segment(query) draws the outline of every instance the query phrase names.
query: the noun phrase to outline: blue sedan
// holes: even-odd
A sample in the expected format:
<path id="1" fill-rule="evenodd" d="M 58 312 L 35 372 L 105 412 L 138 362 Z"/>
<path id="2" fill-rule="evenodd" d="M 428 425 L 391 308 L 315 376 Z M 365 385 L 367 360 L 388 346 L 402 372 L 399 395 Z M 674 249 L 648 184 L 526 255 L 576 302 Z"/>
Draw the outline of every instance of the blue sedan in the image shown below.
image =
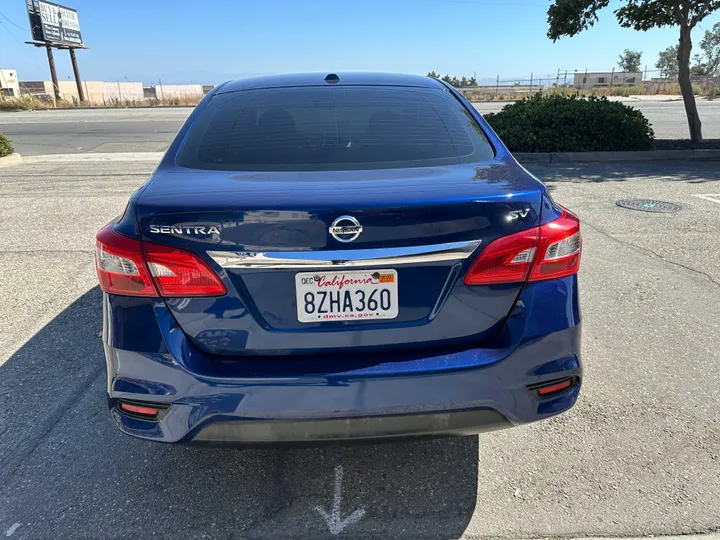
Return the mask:
<path id="1" fill-rule="evenodd" d="M 225 83 L 210 91 L 183 125 L 154 174 L 131 198 L 124 213 L 97 233 L 96 265 L 103 296 L 108 405 L 118 427 L 127 434 L 155 441 L 246 444 L 473 434 L 543 419 L 570 409 L 579 395 L 582 378 L 577 274 L 581 255 L 580 223 L 574 214 L 553 202 L 545 186 L 519 165 L 475 109 L 452 86 L 428 77 L 364 73 L 325 73 L 254 78 Z"/>

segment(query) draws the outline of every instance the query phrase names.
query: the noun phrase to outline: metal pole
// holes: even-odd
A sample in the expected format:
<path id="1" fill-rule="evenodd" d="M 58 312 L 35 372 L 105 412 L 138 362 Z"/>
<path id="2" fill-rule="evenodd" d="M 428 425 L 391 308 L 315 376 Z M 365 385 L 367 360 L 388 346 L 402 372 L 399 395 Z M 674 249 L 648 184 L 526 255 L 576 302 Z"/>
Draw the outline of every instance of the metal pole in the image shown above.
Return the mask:
<path id="1" fill-rule="evenodd" d="M 73 69 L 78 92 L 79 99 L 81 103 L 85 101 L 85 94 L 82 85 L 81 79 L 77 62 L 74 48 L 70 48 L 69 51 L 72 65 Z"/>
<path id="2" fill-rule="evenodd" d="M 564 76 L 564 86 L 568 85 L 567 84 L 567 71 L 566 69 Z"/>
<path id="3" fill-rule="evenodd" d="M 585 84 L 587 83 L 587 76 L 588 72 L 587 68 L 586 68 L 584 76 L 583 89 L 585 88 Z"/>
<path id="4" fill-rule="evenodd" d="M 556 89 L 557 89 L 559 85 L 560 70 L 558 67 L 558 70 L 556 80 Z"/>
<path id="5" fill-rule="evenodd" d="M 613 67 L 611 72 L 610 85 L 610 89 L 611 91 L 613 87 L 614 71 L 614 67 Z"/>
<path id="6" fill-rule="evenodd" d="M 117 82 L 119 98 L 119 101 L 122 102 L 122 96 L 120 84 L 119 79 Z"/>
<path id="7" fill-rule="evenodd" d="M 531 73 L 530 84 L 530 92 L 532 95 L 533 83 L 533 77 L 534 73 Z"/>
<path id="8" fill-rule="evenodd" d="M 56 101 L 59 101 L 61 98 L 59 90 L 59 86 L 57 76 L 51 44 L 46 43 L 46 48 L 49 64 L 54 93 Z"/>
<path id="9" fill-rule="evenodd" d="M 499 76 L 498 74 L 496 81 L 496 90 L 495 94 L 497 97 L 499 90 Z"/>

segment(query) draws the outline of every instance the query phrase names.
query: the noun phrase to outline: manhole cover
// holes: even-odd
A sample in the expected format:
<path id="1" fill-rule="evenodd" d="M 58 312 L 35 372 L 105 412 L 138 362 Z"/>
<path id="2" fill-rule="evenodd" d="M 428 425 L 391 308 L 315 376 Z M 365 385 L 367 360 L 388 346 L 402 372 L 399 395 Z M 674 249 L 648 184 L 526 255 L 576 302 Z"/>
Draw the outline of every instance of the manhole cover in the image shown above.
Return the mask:
<path id="1" fill-rule="evenodd" d="M 647 199 L 625 199 L 616 202 L 617 206 L 628 209 L 656 213 L 670 213 L 675 212 L 681 209 L 679 205 L 672 203 L 663 201 Z"/>

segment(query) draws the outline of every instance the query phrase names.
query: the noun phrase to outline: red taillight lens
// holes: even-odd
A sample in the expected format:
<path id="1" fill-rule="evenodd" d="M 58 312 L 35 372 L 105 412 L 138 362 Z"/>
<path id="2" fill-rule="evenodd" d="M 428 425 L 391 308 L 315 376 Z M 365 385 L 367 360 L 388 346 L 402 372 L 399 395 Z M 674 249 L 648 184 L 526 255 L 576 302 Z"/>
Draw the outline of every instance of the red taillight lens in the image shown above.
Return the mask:
<path id="1" fill-rule="evenodd" d="M 147 263 L 160 295 L 164 297 L 195 297 L 222 296 L 227 292 L 223 283 L 211 268 L 198 256 L 191 252 L 167 246 L 148 243 L 143 243 Z"/>
<path id="2" fill-rule="evenodd" d="M 96 237 L 96 267 L 100 286 L 103 291 L 114 294 L 130 296 L 143 296 L 154 297 L 158 295 L 142 256 L 142 249 L 139 241 L 118 234 L 108 225 L 99 232 Z"/>
<path id="3" fill-rule="evenodd" d="M 465 276 L 465 285 L 484 285 L 553 279 L 570 275 L 578 271 L 580 262 L 581 250 L 580 222 L 576 216 L 564 208 L 561 217 L 544 225 L 497 239 L 484 248 Z"/>
<path id="4" fill-rule="evenodd" d="M 540 227 L 540 243 L 537 253 L 537 257 L 529 281 L 536 281 L 559 278 L 577 273 L 580 263 L 582 247 L 582 241 L 580 231 L 580 222 L 577 216 L 565 209 L 559 218 Z"/>
<path id="5" fill-rule="evenodd" d="M 483 250 L 478 258 L 473 264 L 465 279 L 465 285 L 482 285 L 521 282 L 526 280 L 531 270 L 538 243 L 538 236 L 539 228 L 531 229 L 500 238 L 492 242 Z"/>
<path id="6" fill-rule="evenodd" d="M 191 252 L 171 247 L 141 242 L 116 233 L 109 225 L 97 234 L 96 266 L 101 289 L 108 293 L 129 296 L 195 297 L 218 296 L 226 294 L 226 288 L 220 279 L 200 257 Z"/>

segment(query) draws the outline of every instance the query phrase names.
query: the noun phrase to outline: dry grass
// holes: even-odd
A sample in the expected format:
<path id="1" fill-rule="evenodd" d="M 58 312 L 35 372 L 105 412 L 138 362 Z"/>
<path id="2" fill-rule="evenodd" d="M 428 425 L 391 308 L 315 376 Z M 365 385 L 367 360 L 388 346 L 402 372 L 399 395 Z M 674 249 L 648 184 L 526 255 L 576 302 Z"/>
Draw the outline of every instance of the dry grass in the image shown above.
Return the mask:
<path id="1" fill-rule="evenodd" d="M 0 101 L 0 112 L 7 112 L 27 110 L 49 109 L 56 108 L 87 108 L 110 107 L 126 108 L 137 107 L 180 106 L 195 106 L 202 98 L 202 96 L 191 96 L 189 97 L 176 97 L 164 99 L 160 99 L 154 98 L 142 100 L 128 100 L 112 99 L 108 100 L 104 103 L 100 102 L 89 102 L 81 103 L 76 100 L 71 101 L 61 100 L 55 103 L 42 99 L 31 97 L 25 97 L 18 99 L 8 99 L 4 101 Z"/>

